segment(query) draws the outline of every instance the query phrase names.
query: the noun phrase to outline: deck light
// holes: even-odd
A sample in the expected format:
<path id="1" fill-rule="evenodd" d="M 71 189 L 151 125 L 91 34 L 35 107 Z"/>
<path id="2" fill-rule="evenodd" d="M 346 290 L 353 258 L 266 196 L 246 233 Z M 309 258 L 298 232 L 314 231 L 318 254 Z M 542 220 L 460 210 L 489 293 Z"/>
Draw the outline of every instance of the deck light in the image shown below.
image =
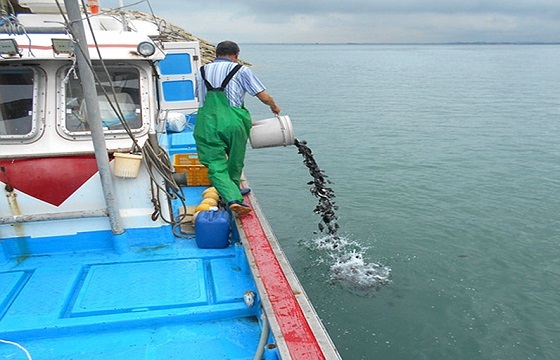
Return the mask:
<path id="1" fill-rule="evenodd" d="M 155 52 L 155 46 L 153 43 L 145 41 L 140 43 L 137 48 L 137 52 L 141 55 L 145 57 L 152 56 Z"/>
<path id="2" fill-rule="evenodd" d="M 0 54 L 3 55 L 19 55 L 19 51 L 17 43 L 14 39 L 0 39 Z"/>
<path id="3" fill-rule="evenodd" d="M 74 43 L 69 39 L 53 39 L 55 38 L 51 39 L 53 51 L 57 54 L 73 54 L 74 52 Z"/>

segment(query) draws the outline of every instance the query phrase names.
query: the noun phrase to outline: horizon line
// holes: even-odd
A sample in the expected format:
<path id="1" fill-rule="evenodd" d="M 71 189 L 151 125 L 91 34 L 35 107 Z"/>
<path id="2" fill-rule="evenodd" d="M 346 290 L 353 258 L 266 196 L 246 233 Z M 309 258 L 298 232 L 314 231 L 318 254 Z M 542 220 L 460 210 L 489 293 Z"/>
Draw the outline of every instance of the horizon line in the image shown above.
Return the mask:
<path id="1" fill-rule="evenodd" d="M 496 42 L 476 41 L 468 42 L 459 41 L 455 42 L 238 42 L 241 44 L 254 45 L 560 45 L 560 42 L 550 42 L 528 41 L 508 41 Z"/>

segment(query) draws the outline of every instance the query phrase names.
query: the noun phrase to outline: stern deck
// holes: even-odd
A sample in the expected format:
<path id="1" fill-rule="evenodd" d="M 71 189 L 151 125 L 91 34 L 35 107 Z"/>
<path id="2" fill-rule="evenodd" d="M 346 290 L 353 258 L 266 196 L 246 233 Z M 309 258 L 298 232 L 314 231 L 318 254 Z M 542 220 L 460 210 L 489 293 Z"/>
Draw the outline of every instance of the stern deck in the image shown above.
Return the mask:
<path id="1" fill-rule="evenodd" d="M 199 249 L 193 239 L 180 239 L 170 244 L 151 247 L 136 247 L 124 254 L 117 254 L 113 249 L 36 255 L 25 257 L 15 257 L 0 265 L 0 339 L 17 342 L 33 354 L 41 354 L 41 359 L 82 358 L 183 358 L 187 353 L 189 358 L 245 358 L 256 350 L 261 328 L 257 319 L 257 306 L 248 307 L 243 300 L 244 291 L 256 291 L 241 245 L 231 245 L 224 249 Z M 0 357 L 7 358 L 23 351 L 11 345 L 0 343 Z M 33 241 L 51 242 L 55 239 L 33 239 Z"/>

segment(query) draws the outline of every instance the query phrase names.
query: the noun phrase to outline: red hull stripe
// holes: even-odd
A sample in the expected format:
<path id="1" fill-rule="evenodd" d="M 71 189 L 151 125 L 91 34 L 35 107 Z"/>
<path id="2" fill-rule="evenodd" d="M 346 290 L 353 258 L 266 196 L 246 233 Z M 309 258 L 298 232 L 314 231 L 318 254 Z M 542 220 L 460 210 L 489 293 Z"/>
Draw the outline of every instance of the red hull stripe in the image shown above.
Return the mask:
<path id="1" fill-rule="evenodd" d="M 59 206 L 97 172 L 97 164 L 95 158 L 91 155 L 87 156 L 57 157 L 4 160 L 0 160 L 0 166 L 4 167 L 4 171 L 0 173 L 0 181 L 7 184 L 9 183 L 12 187 L 26 194 L 51 204 L 55 206 Z"/>
<path id="2" fill-rule="evenodd" d="M 240 218 L 244 228 L 262 281 L 270 299 L 274 312 L 291 355 L 293 359 L 326 359 L 313 333 L 286 277 L 267 238 L 266 234 L 258 218 L 253 212 Z M 246 198 L 243 201 L 250 204 L 250 200 Z"/>

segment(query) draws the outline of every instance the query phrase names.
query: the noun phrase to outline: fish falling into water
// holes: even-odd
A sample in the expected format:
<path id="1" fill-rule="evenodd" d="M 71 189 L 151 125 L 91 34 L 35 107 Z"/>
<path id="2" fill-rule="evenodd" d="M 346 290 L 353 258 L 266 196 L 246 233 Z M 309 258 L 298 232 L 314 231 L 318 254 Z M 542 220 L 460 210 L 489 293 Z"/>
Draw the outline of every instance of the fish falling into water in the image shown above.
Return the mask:
<path id="1" fill-rule="evenodd" d="M 391 283 L 390 276 L 391 269 L 376 263 L 366 263 L 363 258 L 365 248 L 358 243 L 338 235 L 339 224 L 336 213 L 338 209 L 334 201 L 335 195 L 333 190 L 330 186 L 331 182 L 315 161 L 313 154 L 306 141 L 295 139 L 294 144 L 298 149 L 298 153 L 304 157 L 303 161 L 313 179 L 307 185 L 311 185 L 310 192 L 318 199 L 318 203 L 314 211 L 321 219 L 318 225 L 319 232 L 326 235 L 322 238 L 314 241 L 312 247 L 318 250 L 325 251 L 330 259 L 330 277 L 333 282 L 339 282 L 357 293 L 367 295 L 370 291 L 379 289 L 383 285 Z"/>
<path id="2" fill-rule="evenodd" d="M 338 238 L 337 234 L 339 226 L 337 222 L 337 217 L 335 212 L 338 208 L 335 204 L 333 200 L 335 196 L 334 191 L 325 185 L 332 184 L 322 170 L 318 167 L 311 150 L 307 145 L 306 141 L 301 141 L 295 139 L 295 144 L 298 149 L 298 153 L 302 154 L 304 158 L 303 162 L 309 170 L 313 180 L 307 183 L 308 185 L 312 185 L 310 190 L 313 195 L 318 198 L 318 203 L 314 211 L 317 214 L 321 215 L 321 220 L 318 226 L 320 232 L 324 232 L 334 238 Z"/>

